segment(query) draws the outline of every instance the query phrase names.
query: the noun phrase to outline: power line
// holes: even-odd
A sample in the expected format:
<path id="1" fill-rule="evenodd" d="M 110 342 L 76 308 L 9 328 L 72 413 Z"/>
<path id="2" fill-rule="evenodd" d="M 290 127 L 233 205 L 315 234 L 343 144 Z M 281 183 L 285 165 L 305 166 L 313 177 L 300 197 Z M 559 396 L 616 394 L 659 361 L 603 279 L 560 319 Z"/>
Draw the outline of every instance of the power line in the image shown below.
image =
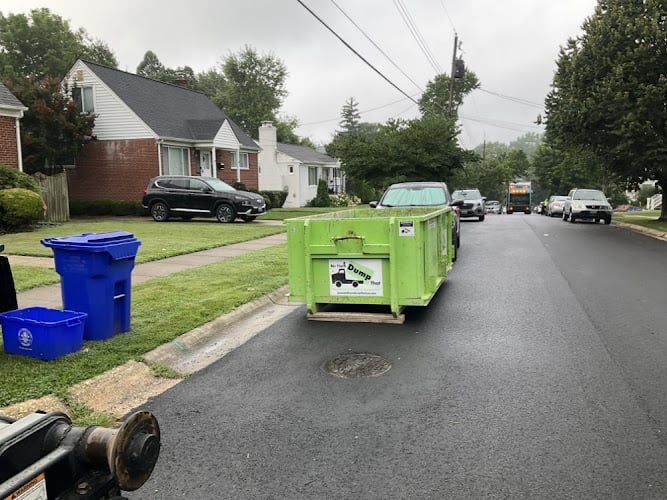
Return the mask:
<path id="1" fill-rule="evenodd" d="M 320 18 L 308 7 L 304 4 L 302 0 L 296 0 L 303 7 L 337 38 L 351 51 L 382 78 L 393 87 L 406 97 L 416 104 L 419 104 L 412 97 L 400 88 L 368 61 L 352 47 L 340 36 Z"/>
<path id="2" fill-rule="evenodd" d="M 535 107 L 539 109 L 543 109 L 544 105 L 523 99 L 506 95 L 491 91 L 485 89 L 480 87 L 478 90 L 495 96 L 521 104 L 528 106 Z"/>
<path id="3" fill-rule="evenodd" d="M 471 116 L 472 115 L 459 114 L 459 118 L 466 120 L 480 123 L 492 126 L 498 128 L 502 128 L 519 132 L 525 132 L 527 128 L 535 130 L 542 130 L 540 126 L 534 125 L 530 125 L 513 122 L 508 122 L 499 120 L 487 119 Z"/>
<path id="4" fill-rule="evenodd" d="M 381 54 L 385 56 L 390 63 L 418 89 L 422 92 L 425 91 L 406 73 L 384 52 L 382 48 L 377 45 L 365 32 L 362 28 L 358 26 L 355 22 L 334 0 L 330 0 L 334 5 L 363 35 Z"/>
<path id="5" fill-rule="evenodd" d="M 440 0 L 440 3 L 444 11 L 445 15 L 451 24 L 452 30 L 455 34 L 457 31 L 451 18 L 445 6 L 444 0 Z"/>
<path id="6" fill-rule="evenodd" d="M 407 99 L 400 99 L 383 105 L 368 109 L 358 111 L 362 114 L 372 112 L 404 102 Z M 316 125 L 332 122 L 336 122 L 340 121 L 340 116 L 336 118 L 327 119 L 315 122 L 304 123 L 299 125 L 300 127 Z M 397 116 L 404 113 L 415 105 L 413 100 L 413 104 L 410 104 L 408 109 L 397 114 Z M 416 95 L 412 97 L 416 97 Z"/>
<path id="7" fill-rule="evenodd" d="M 436 74 L 442 74 L 443 72 L 440 66 L 427 45 L 424 39 L 407 9 L 401 0 L 393 0 L 396 7 L 422 52 L 433 68 Z"/>

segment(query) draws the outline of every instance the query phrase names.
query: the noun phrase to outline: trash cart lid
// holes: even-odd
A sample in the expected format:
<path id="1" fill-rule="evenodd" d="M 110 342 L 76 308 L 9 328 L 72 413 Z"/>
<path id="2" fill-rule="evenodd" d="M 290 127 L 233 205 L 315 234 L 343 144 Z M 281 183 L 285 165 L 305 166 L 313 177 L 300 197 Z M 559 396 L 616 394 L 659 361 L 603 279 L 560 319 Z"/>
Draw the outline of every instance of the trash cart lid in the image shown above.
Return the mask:
<path id="1" fill-rule="evenodd" d="M 136 255 L 136 251 L 141 243 L 132 233 L 124 231 L 116 231 L 104 233 L 85 233 L 70 236 L 51 238 L 45 238 L 40 241 L 44 246 L 61 250 L 83 250 L 89 252 L 107 252 L 115 258 L 124 258 Z"/>

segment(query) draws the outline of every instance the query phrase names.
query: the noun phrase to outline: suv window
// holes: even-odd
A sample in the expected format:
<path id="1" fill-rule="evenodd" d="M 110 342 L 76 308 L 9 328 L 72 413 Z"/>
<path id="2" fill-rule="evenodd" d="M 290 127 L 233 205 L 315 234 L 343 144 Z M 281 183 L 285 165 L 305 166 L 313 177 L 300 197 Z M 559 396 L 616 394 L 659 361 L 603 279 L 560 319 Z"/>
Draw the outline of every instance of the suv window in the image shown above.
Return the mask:
<path id="1" fill-rule="evenodd" d="M 204 182 L 198 179 L 190 179 L 190 184 L 189 188 L 192 190 L 204 192 L 208 187 Z"/>
<path id="2" fill-rule="evenodd" d="M 178 179 L 159 179 L 155 182 L 155 186 L 160 188 L 167 189 L 189 189 L 189 183 L 188 179 L 176 178 Z"/>

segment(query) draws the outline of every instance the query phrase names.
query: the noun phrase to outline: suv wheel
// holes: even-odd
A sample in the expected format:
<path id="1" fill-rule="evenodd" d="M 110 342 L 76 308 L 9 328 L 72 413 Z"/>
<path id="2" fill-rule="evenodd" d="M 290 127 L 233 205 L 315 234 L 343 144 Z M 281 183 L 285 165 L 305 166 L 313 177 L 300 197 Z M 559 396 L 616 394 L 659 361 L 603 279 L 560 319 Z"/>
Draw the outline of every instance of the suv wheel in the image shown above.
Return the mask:
<path id="1" fill-rule="evenodd" d="M 216 217 L 219 222 L 224 223 L 231 223 L 235 218 L 235 214 L 234 210 L 230 205 L 226 204 L 219 204 L 216 209 Z"/>
<path id="2" fill-rule="evenodd" d="M 155 222 L 163 222 L 168 220 L 169 216 L 169 208 L 164 202 L 158 201 L 151 205 L 150 213 Z"/>
<path id="3" fill-rule="evenodd" d="M 606 217 L 604 220 L 604 224 L 607 225 L 609 225 L 611 222 L 611 217 Z"/>
<path id="4" fill-rule="evenodd" d="M 574 223 L 576 222 L 576 217 L 574 213 L 570 210 L 569 217 L 569 222 Z"/>
<path id="5" fill-rule="evenodd" d="M 479 215 L 479 220 L 480 222 L 484 221 L 485 217 L 485 215 L 481 215 L 480 217 Z"/>

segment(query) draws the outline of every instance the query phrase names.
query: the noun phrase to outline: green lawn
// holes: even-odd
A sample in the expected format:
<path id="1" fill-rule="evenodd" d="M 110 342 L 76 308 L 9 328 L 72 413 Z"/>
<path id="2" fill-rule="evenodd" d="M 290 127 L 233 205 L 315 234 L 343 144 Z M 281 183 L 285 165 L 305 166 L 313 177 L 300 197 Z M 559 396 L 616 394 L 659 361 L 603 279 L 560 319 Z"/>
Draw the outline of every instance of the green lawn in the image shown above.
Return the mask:
<path id="1" fill-rule="evenodd" d="M 56 225 L 43 225 L 34 231 L 2 235 L 0 240 L 5 247 L 5 254 L 53 257 L 53 251 L 41 243 L 41 239 L 76 235 L 87 233 L 102 233 L 120 231 L 128 231 L 142 242 L 136 257 L 136 263 L 141 263 L 258 238 L 286 231 L 285 226 L 254 223 L 241 223 L 223 224 L 207 220 L 196 220 L 188 222 L 177 221 L 157 223 L 149 219 L 126 219 L 120 218 L 93 220 L 78 220 Z"/>
<path id="2" fill-rule="evenodd" d="M 84 342 L 84 348 L 78 352 L 47 362 L 27 357 L 0 353 L 0 407 L 49 394 L 54 394 L 65 400 L 68 387 L 133 359 L 140 360 L 143 354 L 254 299 L 264 296 L 287 283 L 287 245 L 279 245 L 209 265 L 158 278 L 133 286 L 131 309 L 131 332 L 117 335 L 105 340 Z"/>
<path id="3" fill-rule="evenodd" d="M 634 224 L 656 230 L 656 231 L 667 232 L 667 221 L 659 221 L 660 212 L 656 210 L 651 211 L 643 210 L 644 211 L 632 212 L 617 212 L 613 214 L 613 220 L 626 223 Z"/>

